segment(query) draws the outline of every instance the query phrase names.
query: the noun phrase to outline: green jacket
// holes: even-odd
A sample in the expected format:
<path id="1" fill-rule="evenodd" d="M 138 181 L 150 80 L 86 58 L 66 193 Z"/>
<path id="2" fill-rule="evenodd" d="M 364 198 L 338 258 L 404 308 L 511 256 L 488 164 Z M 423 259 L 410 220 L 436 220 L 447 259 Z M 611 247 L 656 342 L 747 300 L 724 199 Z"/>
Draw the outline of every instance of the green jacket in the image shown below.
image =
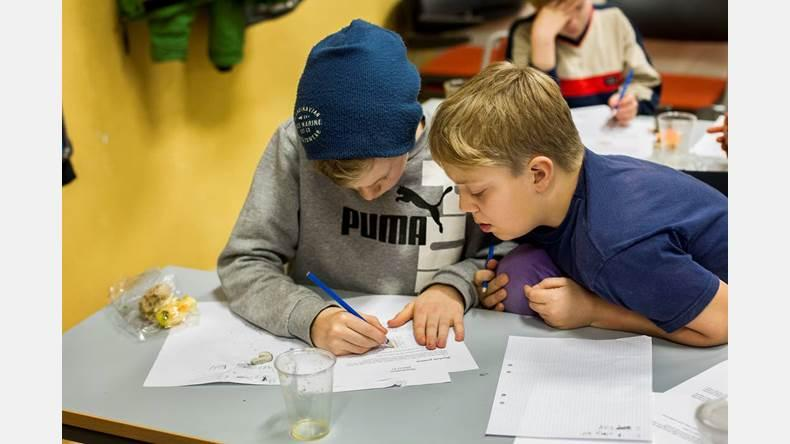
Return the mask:
<path id="1" fill-rule="evenodd" d="M 228 71 L 242 60 L 244 41 L 244 32 L 247 25 L 252 23 L 284 14 L 295 8 L 302 0 L 117 0 L 120 16 L 123 21 L 148 19 L 152 60 L 157 62 L 186 59 L 191 26 L 198 9 L 204 5 L 209 8 L 210 25 L 209 38 L 209 57 L 219 71 Z"/>

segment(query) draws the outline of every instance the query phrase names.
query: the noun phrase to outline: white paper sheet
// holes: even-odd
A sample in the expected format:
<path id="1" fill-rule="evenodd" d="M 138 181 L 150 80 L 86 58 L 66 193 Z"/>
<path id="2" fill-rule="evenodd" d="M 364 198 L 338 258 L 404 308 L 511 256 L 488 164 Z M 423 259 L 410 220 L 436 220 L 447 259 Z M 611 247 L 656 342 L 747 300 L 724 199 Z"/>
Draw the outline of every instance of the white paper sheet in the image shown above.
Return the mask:
<path id="1" fill-rule="evenodd" d="M 263 351 L 271 352 L 274 356 L 291 349 L 306 347 L 302 341 L 276 337 L 246 322 L 232 313 L 226 304 L 218 302 L 199 302 L 200 323 L 194 326 L 173 328 L 169 334 L 144 383 L 145 387 L 177 386 L 219 382 L 266 385 L 275 385 L 280 383 L 272 362 L 250 366 L 249 361 Z M 478 368 L 465 344 L 449 340 L 447 349 L 430 351 L 416 344 L 409 323 L 400 328 L 390 330 L 388 337 L 398 344 L 398 348 L 381 348 L 360 356 L 344 356 L 338 358 L 334 373 L 334 390 L 338 391 L 450 382 L 448 371 L 460 371 Z M 377 296 L 349 298 L 350 303 L 359 311 L 376 315 L 383 324 L 414 298 L 406 296 Z"/>
<path id="2" fill-rule="evenodd" d="M 649 337 L 641 336 L 612 340 L 592 340 L 561 338 L 534 338 L 510 336 L 509 339 L 486 433 L 491 435 L 524 436 L 538 438 L 599 439 L 649 441 L 651 434 L 652 343 Z"/>
<path id="3" fill-rule="evenodd" d="M 479 368 L 466 345 L 462 342 L 455 342 L 453 328 L 449 331 L 446 348 L 430 351 L 416 343 L 413 334 L 413 327 L 411 321 L 398 328 L 390 330 L 388 336 L 391 340 L 394 336 L 399 342 L 398 350 L 389 350 L 401 354 L 408 351 L 421 360 L 427 359 L 444 361 L 448 372 L 457 372 L 475 369 Z M 346 301 L 357 311 L 376 315 L 385 327 L 388 320 L 392 318 L 398 313 L 410 302 L 414 300 L 413 296 L 393 295 L 372 295 L 347 298 Z"/>
<path id="4" fill-rule="evenodd" d="M 654 128 L 655 124 L 652 118 L 644 116 L 638 116 L 626 126 L 608 125 L 611 115 L 611 109 L 605 104 L 571 109 L 572 118 L 579 132 L 583 144 L 592 151 L 599 154 L 620 154 L 645 159 L 650 158 L 653 152 L 655 139 Z"/>
<path id="5" fill-rule="evenodd" d="M 653 421 L 654 435 L 656 443 L 701 443 L 701 437 L 698 431 L 695 420 L 695 410 L 703 402 L 727 396 L 728 388 L 728 361 L 725 361 L 663 393 L 656 394 L 656 408 Z"/>
<path id="6" fill-rule="evenodd" d="M 720 143 L 716 141 L 717 137 L 721 136 L 721 133 L 708 133 L 705 131 L 702 136 L 690 150 L 691 153 L 703 157 L 711 157 L 717 159 L 726 160 L 727 156 L 722 149 Z M 724 117 L 722 114 L 710 127 L 723 125 Z"/>

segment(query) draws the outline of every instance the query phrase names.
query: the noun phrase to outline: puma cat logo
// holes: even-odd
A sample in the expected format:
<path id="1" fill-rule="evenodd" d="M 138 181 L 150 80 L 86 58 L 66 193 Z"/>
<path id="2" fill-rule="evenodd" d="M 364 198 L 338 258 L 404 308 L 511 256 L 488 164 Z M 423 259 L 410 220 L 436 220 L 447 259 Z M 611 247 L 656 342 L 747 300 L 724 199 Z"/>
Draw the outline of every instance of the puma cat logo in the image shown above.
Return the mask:
<path id="1" fill-rule="evenodd" d="M 440 221 L 440 215 L 439 208 L 442 203 L 444 198 L 453 188 L 449 187 L 446 188 L 438 202 L 434 206 L 428 203 L 414 191 L 404 186 L 399 186 L 396 192 L 398 195 L 395 201 L 409 202 L 420 208 L 428 210 L 432 218 L 438 226 L 440 233 L 443 233 L 443 227 Z"/>

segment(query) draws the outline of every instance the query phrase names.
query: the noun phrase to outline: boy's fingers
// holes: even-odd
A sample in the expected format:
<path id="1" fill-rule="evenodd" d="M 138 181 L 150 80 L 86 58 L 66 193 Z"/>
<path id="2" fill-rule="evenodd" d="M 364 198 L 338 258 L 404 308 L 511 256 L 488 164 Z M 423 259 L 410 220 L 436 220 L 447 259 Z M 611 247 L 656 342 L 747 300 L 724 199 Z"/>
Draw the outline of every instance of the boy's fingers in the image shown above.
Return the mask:
<path id="1" fill-rule="evenodd" d="M 434 315 L 428 317 L 426 325 L 426 347 L 430 349 L 434 349 L 437 344 L 437 337 L 439 325 L 439 320 L 438 315 L 434 314 Z"/>
<path id="2" fill-rule="evenodd" d="M 341 351 L 341 355 L 346 354 L 363 354 L 367 352 L 370 348 L 361 347 L 345 340 L 338 346 Z"/>
<path id="3" fill-rule="evenodd" d="M 380 322 L 376 316 L 362 313 L 362 315 L 368 323 L 379 329 L 383 334 L 384 332 L 385 336 L 388 331 Z"/>
<path id="4" fill-rule="evenodd" d="M 486 308 L 492 308 L 498 303 L 502 301 L 507 297 L 507 292 L 503 289 L 487 294 L 481 301 L 481 304 Z"/>
<path id="5" fill-rule="evenodd" d="M 530 302 L 528 305 L 531 309 L 540 315 L 543 316 L 543 311 L 545 308 L 545 304 L 537 304 Z"/>
<path id="6" fill-rule="evenodd" d="M 482 282 L 489 281 L 495 277 L 495 272 L 488 270 L 480 270 L 475 273 L 474 278 L 476 285 L 482 285 Z"/>
<path id="7" fill-rule="evenodd" d="M 450 326 L 450 320 L 444 318 L 440 320 L 438 328 L 437 346 L 440 348 L 445 348 L 446 346 L 448 334 Z"/>
<path id="8" fill-rule="evenodd" d="M 351 329 L 347 329 L 345 333 L 342 337 L 343 340 L 358 347 L 364 348 L 367 350 L 378 346 L 382 343 L 376 341 L 357 332 Z"/>
<path id="9" fill-rule="evenodd" d="M 460 342 L 464 340 L 465 330 L 463 320 L 463 315 L 457 316 L 454 319 L 453 323 L 453 327 L 455 334 L 455 338 L 456 342 Z"/>
<path id="10" fill-rule="evenodd" d="M 387 340 L 384 332 L 365 321 L 358 318 L 356 316 L 350 315 L 345 324 L 352 330 L 360 334 L 369 338 L 378 344 L 382 344 Z"/>
<path id="11" fill-rule="evenodd" d="M 388 321 L 388 326 L 392 327 L 392 328 L 401 326 L 407 322 L 412 319 L 413 313 L 414 303 L 410 302 L 392 319 Z"/>
<path id="12" fill-rule="evenodd" d="M 501 302 L 494 307 L 495 312 L 496 311 L 503 312 L 504 310 L 504 306 Z"/>
<path id="13" fill-rule="evenodd" d="M 486 263 L 486 268 L 489 270 L 495 270 L 498 264 L 498 262 L 497 260 L 492 258 L 491 260 Z"/>
<path id="14" fill-rule="evenodd" d="M 489 283 L 489 291 L 497 290 L 505 286 L 509 281 L 509 277 L 507 273 L 501 273 Z"/>
<path id="15" fill-rule="evenodd" d="M 425 333 L 426 321 L 427 315 L 423 312 L 418 312 L 414 314 L 413 322 L 413 326 L 414 336 L 417 343 L 424 346 L 426 342 Z"/>
<path id="16" fill-rule="evenodd" d="M 549 290 L 547 290 L 535 287 L 531 287 L 525 286 L 525 293 L 528 300 L 532 303 L 545 304 L 548 300 Z"/>
<path id="17" fill-rule="evenodd" d="M 567 278 L 559 277 L 549 277 L 544 279 L 539 283 L 535 286 L 533 288 L 547 289 L 556 288 L 562 287 L 567 285 Z"/>

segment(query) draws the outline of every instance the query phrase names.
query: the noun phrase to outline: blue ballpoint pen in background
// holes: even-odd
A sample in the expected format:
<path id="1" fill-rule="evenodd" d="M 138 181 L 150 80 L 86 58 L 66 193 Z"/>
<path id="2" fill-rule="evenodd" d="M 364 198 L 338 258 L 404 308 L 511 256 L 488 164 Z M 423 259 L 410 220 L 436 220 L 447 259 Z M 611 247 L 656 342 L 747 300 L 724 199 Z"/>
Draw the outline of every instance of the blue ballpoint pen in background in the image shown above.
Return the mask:
<path id="1" fill-rule="evenodd" d="M 336 293 L 329 287 L 325 284 L 316 276 L 311 272 L 307 272 L 307 278 L 309 279 L 318 286 L 328 295 L 345 309 L 345 310 L 367 323 L 368 321 L 357 312 L 349 305 Z M 387 342 L 382 346 L 392 347 L 388 338 L 387 337 Z"/>
<path id="2" fill-rule="evenodd" d="M 487 267 L 488 264 L 493 257 L 494 249 L 494 243 L 492 242 L 489 246 L 488 253 L 486 261 L 483 267 Z M 487 280 L 482 283 L 482 288 L 484 295 L 487 291 L 488 285 L 488 281 Z"/>
<path id="3" fill-rule="evenodd" d="M 615 116 L 619 108 L 619 106 L 624 97 L 625 93 L 631 82 L 633 77 L 633 68 L 631 68 L 627 74 L 622 86 L 619 97 L 617 102 L 613 108 L 612 113 L 612 117 Z"/>

